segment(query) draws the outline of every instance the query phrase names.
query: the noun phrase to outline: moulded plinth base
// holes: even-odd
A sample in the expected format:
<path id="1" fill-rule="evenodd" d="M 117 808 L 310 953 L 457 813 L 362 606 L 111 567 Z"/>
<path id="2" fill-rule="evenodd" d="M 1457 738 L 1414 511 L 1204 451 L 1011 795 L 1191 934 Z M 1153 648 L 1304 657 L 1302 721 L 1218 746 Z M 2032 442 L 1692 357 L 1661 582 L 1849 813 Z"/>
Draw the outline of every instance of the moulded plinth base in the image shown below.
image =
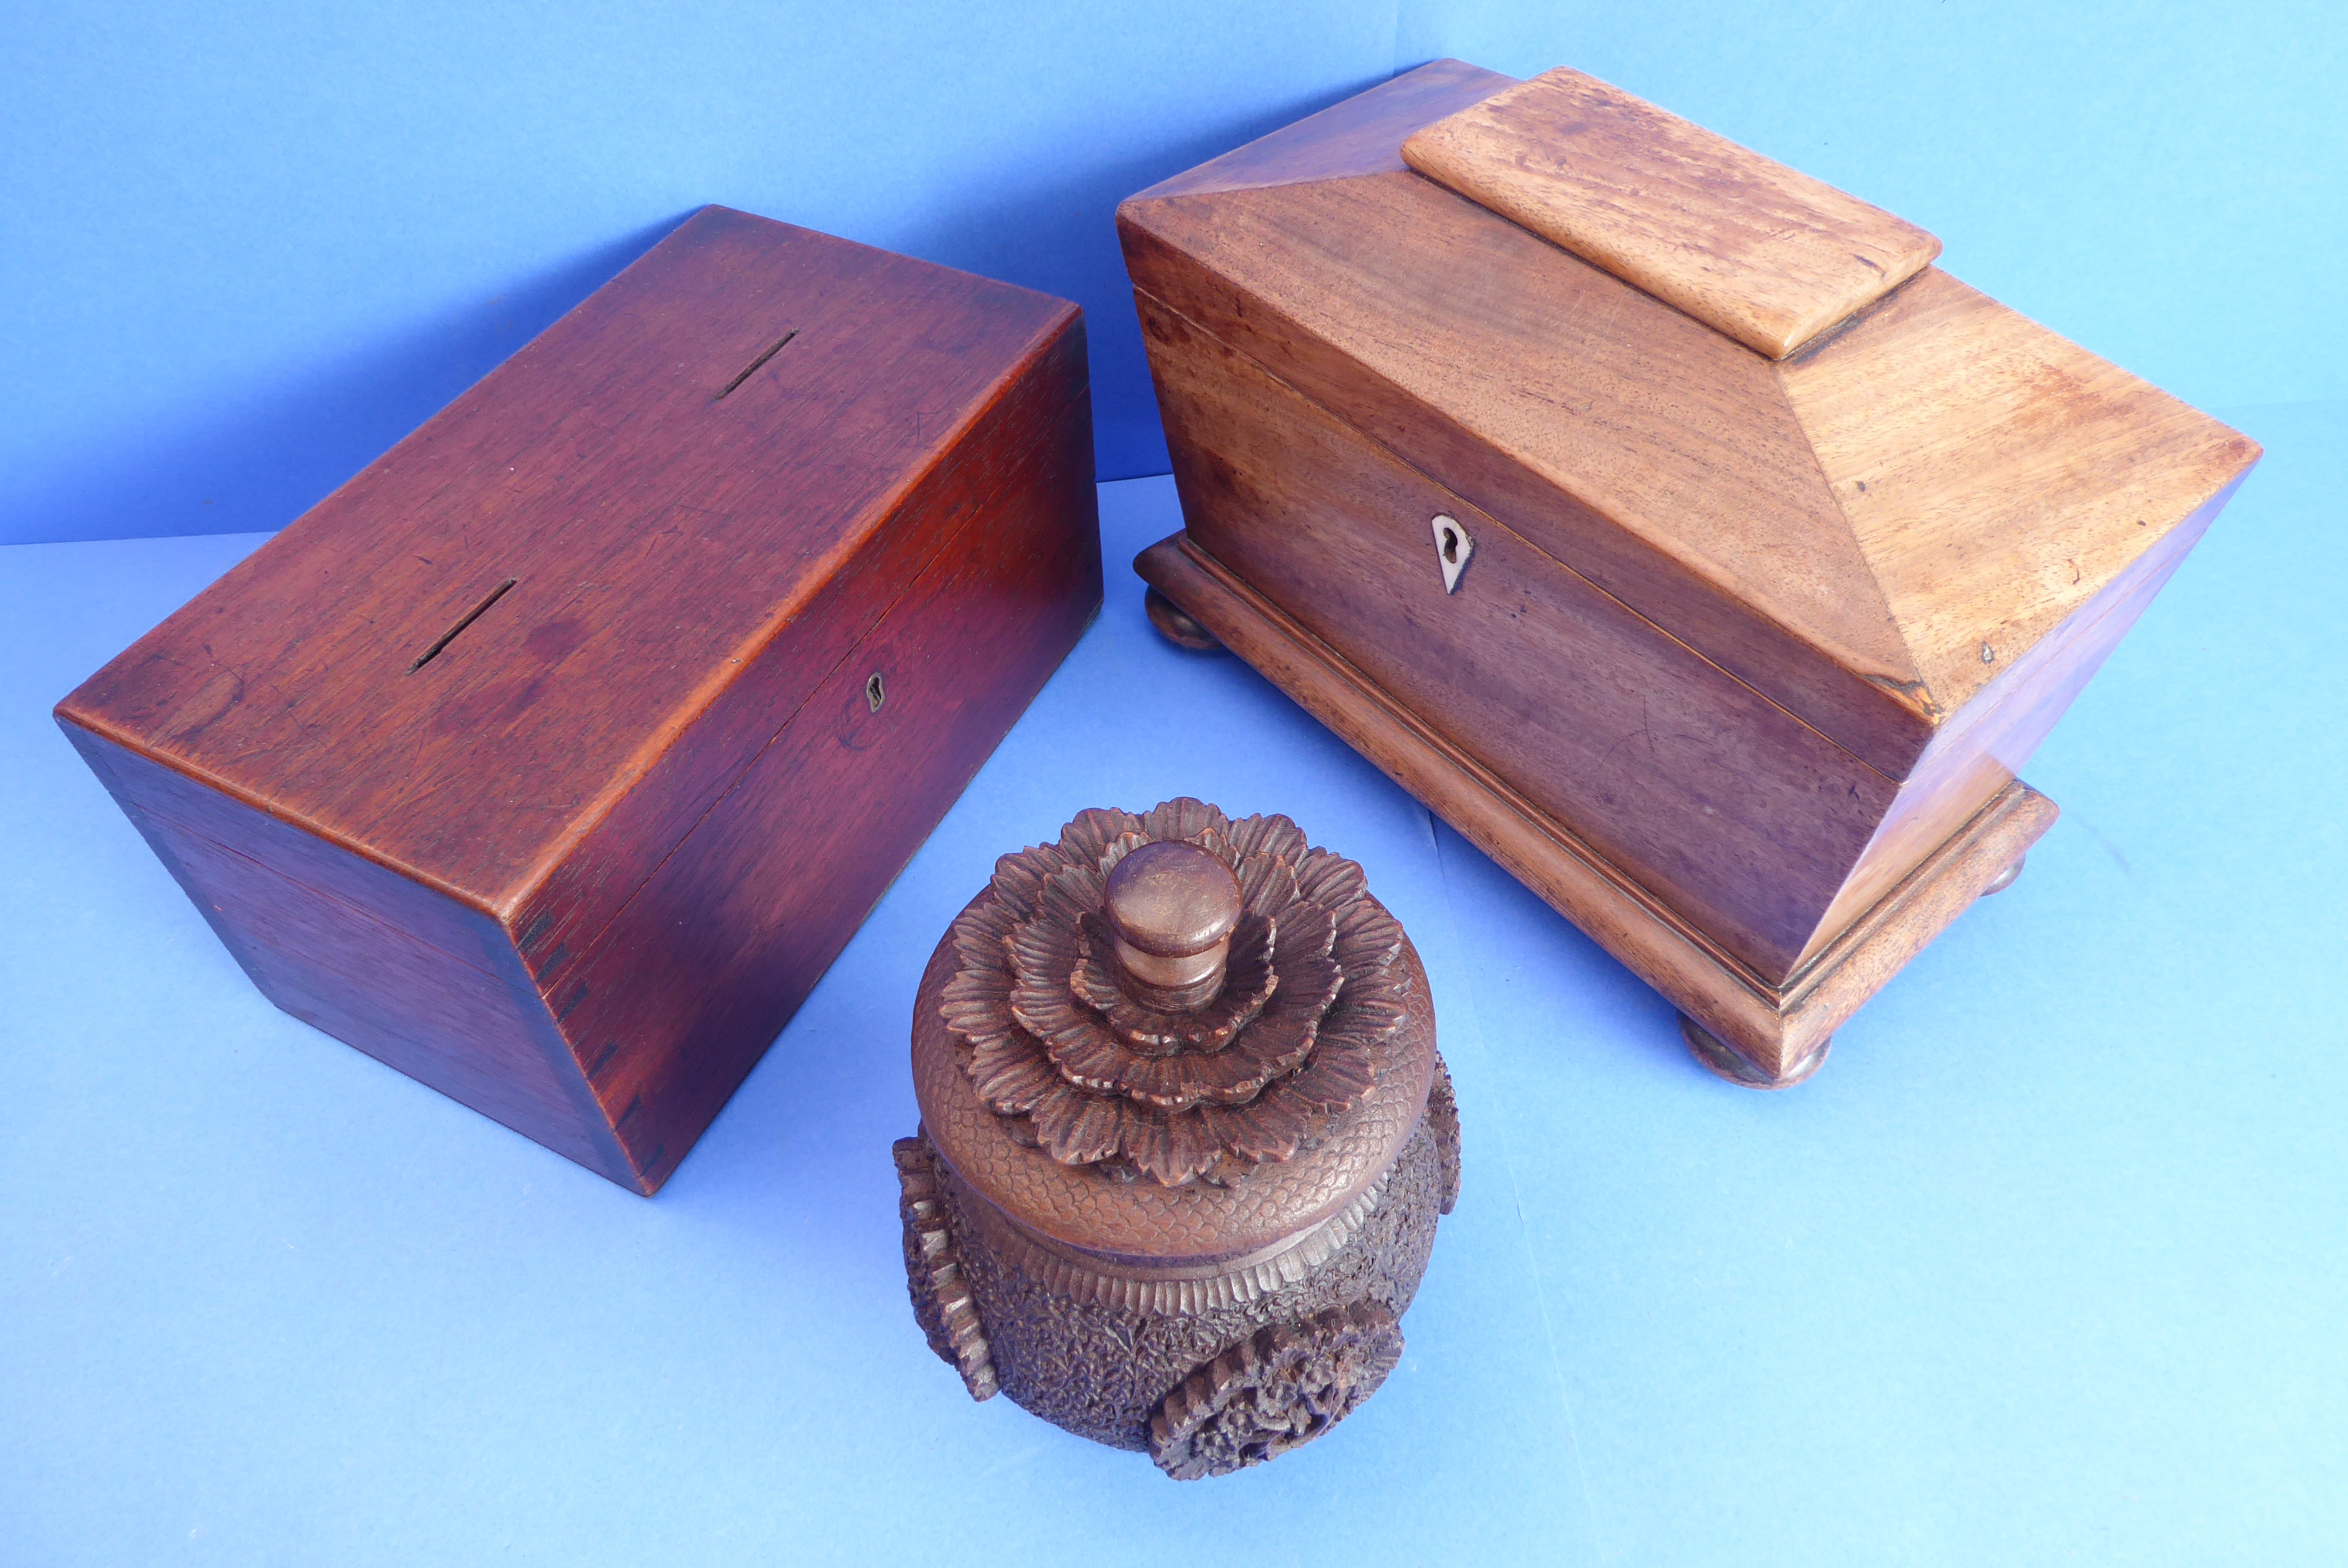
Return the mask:
<path id="1" fill-rule="evenodd" d="M 1787 982 L 1775 984 L 1738 963 L 1578 838 L 1391 698 L 1274 605 L 1177 534 L 1142 552 L 1135 568 L 1172 609 L 1264 675 L 1680 1009 L 1691 1051 L 1725 1079 L 1757 1087 L 1789 1087 L 1816 1072 L 1835 1030 L 1935 936 L 1980 897 L 2010 885 L 2025 853 L 2058 815 L 2053 802 L 2018 781 L 2010 783 Z"/>

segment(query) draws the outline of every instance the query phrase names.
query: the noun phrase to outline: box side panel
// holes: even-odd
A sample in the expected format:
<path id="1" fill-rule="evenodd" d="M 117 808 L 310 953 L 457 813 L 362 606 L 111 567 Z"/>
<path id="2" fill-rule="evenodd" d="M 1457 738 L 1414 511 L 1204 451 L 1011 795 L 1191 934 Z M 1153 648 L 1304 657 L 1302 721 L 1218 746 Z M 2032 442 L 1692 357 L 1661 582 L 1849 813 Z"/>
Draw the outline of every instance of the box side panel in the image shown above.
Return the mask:
<path id="1" fill-rule="evenodd" d="M 1768 362 L 1641 292 L 1416 175 L 1380 174 L 1338 181 L 1128 204 L 1119 216 L 1128 267 L 1137 288 L 1212 333 L 1438 483 L 1505 520 L 1525 538 L 1893 777 L 1903 776 L 1932 733 L 1912 661 Z"/>
<path id="2" fill-rule="evenodd" d="M 835 573 L 802 610 L 761 645 L 745 649 L 739 669 L 694 723 L 602 817 L 588 826 L 509 918 L 526 964 L 551 995 L 561 986 L 563 973 L 810 696 L 815 687 L 868 635 L 918 574 L 1009 487 L 1034 485 L 1038 472 L 1021 466 L 1041 453 L 1088 385 L 1085 331 L 1076 308 L 1068 305 L 1059 330 L 1006 369 L 1000 393 L 978 413 L 963 441 L 919 476 L 903 499 L 873 528 L 868 546 Z"/>
<path id="3" fill-rule="evenodd" d="M 1826 344 L 1779 367 L 1780 380 L 1918 661 L 1919 673 L 1941 708 L 1957 714 L 2030 650 L 2247 470 L 2258 454 L 2256 443 L 1935 269 L 1887 297 Z"/>
<path id="4" fill-rule="evenodd" d="M 67 722 L 65 732 L 259 989 L 279 1008 L 606 1177 L 628 1179 L 619 1152 L 556 1038 L 551 1020 L 494 921 Z"/>
<path id="5" fill-rule="evenodd" d="M 1190 538 L 1395 699 L 1770 983 L 1786 978 L 1894 794 L 1890 781 L 1592 586 L 1209 335 L 1143 296 L 1142 313 Z M 1432 519 L 1454 517 L 1473 541 L 1455 591 L 1447 592 Z"/>
<path id="6" fill-rule="evenodd" d="M 1697 1022 L 1776 1078 L 1803 1060 L 2022 854 L 2054 817 L 2053 804 L 2021 784 L 2011 784 L 1847 931 L 1790 990 L 1769 987 L 1550 818 L 1404 709 L 1269 600 L 1178 534 L 1141 553 L 1135 568 L 1212 633 Z"/>
<path id="7" fill-rule="evenodd" d="M 1069 650 L 1101 603 L 1102 583 L 1088 412 L 1081 348 L 1038 366 L 1049 396 L 1035 401 L 1033 423 L 957 456 L 930 502 L 968 520 L 796 715 L 549 993 L 561 1023 L 647 1192 L 663 1183 Z M 972 507 L 954 491 L 986 497 Z"/>
<path id="8" fill-rule="evenodd" d="M 2231 484 L 2165 536 L 2024 654 L 1950 720 L 1911 774 L 1819 927 L 1803 958 L 1824 949 L 2008 784 L 2166 583 L 2233 493 Z"/>

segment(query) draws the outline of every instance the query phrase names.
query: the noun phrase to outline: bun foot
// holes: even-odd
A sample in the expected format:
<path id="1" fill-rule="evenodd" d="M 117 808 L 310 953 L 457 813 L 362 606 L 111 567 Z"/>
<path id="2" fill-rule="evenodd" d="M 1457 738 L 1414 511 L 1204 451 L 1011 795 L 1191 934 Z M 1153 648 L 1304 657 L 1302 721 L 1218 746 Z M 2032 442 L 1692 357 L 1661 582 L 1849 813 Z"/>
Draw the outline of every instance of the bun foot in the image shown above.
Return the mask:
<path id="1" fill-rule="evenodd" d="M 1172 600 L 1154 586 L 1146 592 L 1145 610 L 1153 626 L 1168 640 L 1183 648 L 1202 651 L 1221 651 L 1223 644 Z"/>
<path id="2" fill-rule="evenodd" d="M 1992 881 L 1982 888 L 1979 897 L 1986 897 L 2002 891 L 2012 886 L 2023 872 L 2027 856 L 2019 856 Z"/>
<path id="3" fill-rule="evenodd" d="M 1809 1052 L 1790 1065 L 1783 1074 L 1774 1076 L 1683 1012 L 1678 1017 L 1679 1029 L 1689 1051 L 1698 1062 L 1723 1080 L 1746 1087 L 1762 1090 L 1779 1090 L 1800 1084 L 1815 1074 L 1827 1059 L 1831 1046 L 1831 1036 L 1819 1041 Z"/>

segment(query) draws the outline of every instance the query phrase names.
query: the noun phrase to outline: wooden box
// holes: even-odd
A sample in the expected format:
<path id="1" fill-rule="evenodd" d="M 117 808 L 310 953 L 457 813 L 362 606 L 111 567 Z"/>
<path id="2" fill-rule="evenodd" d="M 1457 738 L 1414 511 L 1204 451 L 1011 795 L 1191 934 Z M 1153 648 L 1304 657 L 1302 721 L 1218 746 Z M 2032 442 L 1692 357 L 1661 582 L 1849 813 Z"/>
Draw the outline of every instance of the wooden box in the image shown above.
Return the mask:
<path id="1" fill-rule="evenodd" d="M 1939 243 L 1917 228 L 1570 70 L 1520 83 L 1449 60 L 1426 67 L 1129 199 L 1118 214 L 1187 526 L 1139 560 L 1163 625 L 1220 641 L 1265 673 L 1678 1005 L 1692 1048 L 1729 1077 L 1774 1087 L 1814 1071 L 1834 1029 L 1973 898 L 2003 884 L 2054 810 L 2013 776 L 2256 460 L 2255 445 L 1932 268 Z"/>
<path id="2" fill-rule="evenodd" d="M 288 1011 L 626 1187 L 656 1191 L 1098 610 L 1101 586 L 1083 322 L 1066 302 L 715 206 L 706 209 L 59 703 L 61 725 L 266 996 Z"/>

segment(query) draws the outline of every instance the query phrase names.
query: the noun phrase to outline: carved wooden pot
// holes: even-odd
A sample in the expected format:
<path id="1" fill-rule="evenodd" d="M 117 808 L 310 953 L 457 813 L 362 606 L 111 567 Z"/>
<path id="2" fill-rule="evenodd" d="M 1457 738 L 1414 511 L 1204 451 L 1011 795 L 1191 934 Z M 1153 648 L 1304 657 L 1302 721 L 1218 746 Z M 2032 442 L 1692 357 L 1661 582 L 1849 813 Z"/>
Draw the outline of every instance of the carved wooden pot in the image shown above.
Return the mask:
<path id="1" fill-rule="evenodd" d="M 1458 1186 L 1458 1125 L 1419 957 L 1350 861 L 1313 847 L 1286 816 L 1231 818 L 1186 798 L 1145 814 L 1087 810 L 1052 844 L 1007 856 L 937 947 L 916 1000 L 911 1052 L 922 1132 L 895 1144 L 910 1294 L 931 1344 L 981 1400 L 1001 1390 L 1028 1410 L 1095 1441 L 1148 1452 L 1169 1474 L 1186 1480 L 1256 1464 L 1320 1435 L 1373 1393 L 1401 1357 L 1399 1326 Z"/>

